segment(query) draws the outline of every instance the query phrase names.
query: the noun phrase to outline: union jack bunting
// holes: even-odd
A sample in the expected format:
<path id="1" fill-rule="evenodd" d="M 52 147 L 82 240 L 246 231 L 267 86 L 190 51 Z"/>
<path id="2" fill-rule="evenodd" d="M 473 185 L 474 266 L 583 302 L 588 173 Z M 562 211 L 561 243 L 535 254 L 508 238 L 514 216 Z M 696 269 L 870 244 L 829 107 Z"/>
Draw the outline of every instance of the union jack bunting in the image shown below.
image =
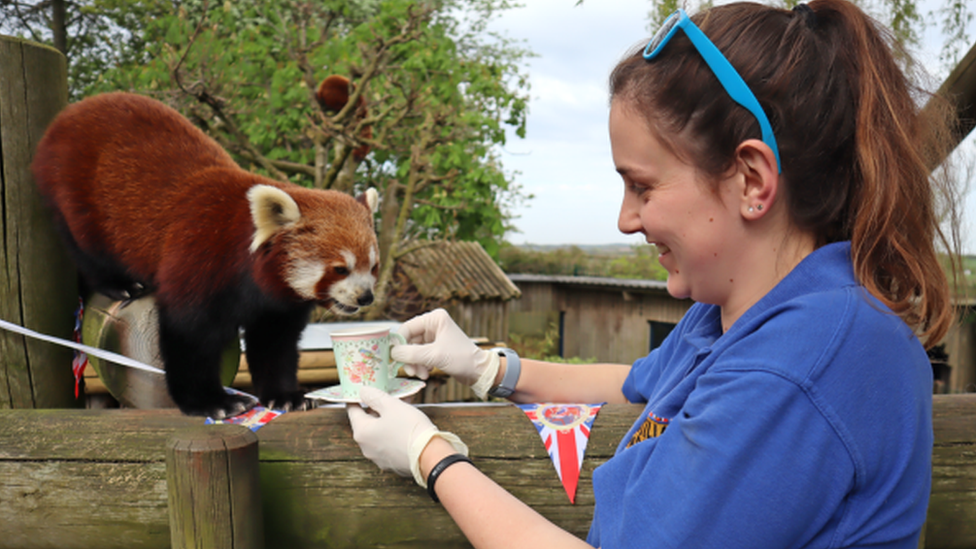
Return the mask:
<path id="1" fill-rule="evenodd" d="M 518 405 L 532 422 L 536 428 L 548 452 L 571 503 L 575 503 L 576 494 L 581 466 L 593 422 L 603 404 L 560 404 L 542 403 Z"/>
<path id="2" fill-rule="evenodd" d="M 257 406 L 241 414 L 227 418 L 216 420 L 209 417 L 205 419 L 205 424 L 235 424 L 242 425 L 253 431 L 257 431 L 261 427 L 286 412 L 279 410 L 269 409 L 262 406 Z"/>

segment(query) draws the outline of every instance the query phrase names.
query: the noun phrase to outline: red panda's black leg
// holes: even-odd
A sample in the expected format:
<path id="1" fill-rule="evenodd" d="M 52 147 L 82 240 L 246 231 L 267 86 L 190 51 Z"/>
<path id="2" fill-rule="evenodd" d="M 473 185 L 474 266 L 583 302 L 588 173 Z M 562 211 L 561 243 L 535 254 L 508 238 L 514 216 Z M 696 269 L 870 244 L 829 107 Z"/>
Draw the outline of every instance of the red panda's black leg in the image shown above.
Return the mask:
<path id="1" fill-rule="evenodd" d="M 189 317 L 173 315 L 165 305 L 159 304 L 159 341 L 161 354 L 166 366 L 166 381 L 170 396 L 184 414 L 210 417 L 216 419 L 233 416 L 252 408 L 257 403 L 252 399 L 243 395 L 229 394 L 223 389 L 220 377 L 222 351 L 236 334 L 236 327 L 221 319 L 205 318 L 201 315 Z"/>
<path id="2" fill-rule="evenodd" d="M 297 376 L 299 355 L 298 342 L 307 323 L 312 306 L 306 305 L 299 308 L 287 311 L 265 312 L 244 327 L 244 335 L 247 361 L 257 395 L 264 405 L 294 410 L 305 408 L 304 390 L 299 386 Z"/>
<path id="3" fill-rule="evenodd" d="M 152 292 L 148 285 L 137 281 L 120 265 L 104 256 L 83 250 L 74 238 L 59 212 L 55 210 L 54 215 L 55 225 L 84 282 L 80 294 L 85 295 L 92 291 L 100 293 L 118 301 L 133 299 Z"/>

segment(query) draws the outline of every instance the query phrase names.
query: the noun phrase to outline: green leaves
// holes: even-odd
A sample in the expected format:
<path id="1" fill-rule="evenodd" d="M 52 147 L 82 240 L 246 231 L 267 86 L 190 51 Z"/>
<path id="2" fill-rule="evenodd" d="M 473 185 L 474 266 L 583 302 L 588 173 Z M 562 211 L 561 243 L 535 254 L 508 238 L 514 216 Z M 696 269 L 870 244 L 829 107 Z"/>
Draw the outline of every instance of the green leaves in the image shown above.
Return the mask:
<path id="1" fill-rule="evenodd" d="M 71 60 L 76 97 L 114 90 L 127 90 L 155 97 L 178 109 L 228 150 L 245 169 L 308 186 L 322 186 L 353 193 L 374 186 L 391 202 L 380 214 L 382 271 L 390 269 L 398 248 L 415 239 L 477 240 L 493 255 L 509 227 L 508 208 L 522 197 L 494 153 L 512 134 L 525 136 L 529 84 L 522 65 L 529 53 L 517 44 L 486 32 L 488 21 L 500 10 L 510 8 L 508 0 L 232 0 L 82 0 L 72 6 L 84 9 L 95 24 L 74 39 L 88 41 Z M 314 96 L 320 82 L 332 73 L 351 79 L 352 102 L 362 96 L 366 108 L 323 112 Z M 365 145 L 371 148 L 365 160 L 349 154 L 350 150 Z"/>

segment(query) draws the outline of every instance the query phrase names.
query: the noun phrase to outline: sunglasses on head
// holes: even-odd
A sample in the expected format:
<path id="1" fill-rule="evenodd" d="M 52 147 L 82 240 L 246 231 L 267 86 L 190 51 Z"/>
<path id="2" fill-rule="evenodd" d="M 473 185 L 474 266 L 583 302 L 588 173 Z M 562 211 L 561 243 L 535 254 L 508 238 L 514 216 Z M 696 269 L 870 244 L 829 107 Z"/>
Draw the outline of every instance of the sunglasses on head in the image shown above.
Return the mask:
<path id="1" fill-rule="evenodd" d="M 693 22 L 683 9 L 679 9 L 668 17 L 662 26 L 650 40 L 643 52 L 644 59 L 650 61 L 657 57 L 679 28 L 683 31 L 732 99 L 753 114 L 760 125 L 763 142 L 767 144 L 773 152 L 777 162 L 778 172 L 782 173 L 779 152 L 770 123 L 757 99 L 739 74 L 714 44 Z"/>

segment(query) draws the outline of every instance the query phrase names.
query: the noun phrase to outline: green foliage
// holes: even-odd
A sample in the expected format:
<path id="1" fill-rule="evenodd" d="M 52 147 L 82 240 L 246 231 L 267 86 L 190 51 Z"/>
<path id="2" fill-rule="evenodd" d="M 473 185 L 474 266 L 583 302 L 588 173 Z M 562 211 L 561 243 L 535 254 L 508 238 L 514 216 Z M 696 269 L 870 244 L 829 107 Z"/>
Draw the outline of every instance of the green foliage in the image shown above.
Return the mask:
<path id="1" fill-rule="evenodd" d="M 152 96 L 176 108 L 224 146 L 245 169 L 312 187 L 324 187 L 352 193 L 374 186 L 385 199 L 379 222 L 382 261 L 380 287 L 388 283 L 399 247 L 417 239 L 477 240 L 493 255 L 509 227 L 509 209 L 522 198 L 520 189 L 503 170 L 495 150 L 512 134 L 525 136 L 529 82 L 521 67 L 530 51 L 486 29 L 494 15 L 513 6 L 508 0 L 180 0 L 79 0 L 69 3 L 69 20 L 84 12 L 91 25 L 71 28 L 72 99 L 102 92 L 125 90 Z M 334 73 L 352 80 L 353 102 L 360 94 L 368 107 L 365 113 L 350 107 L 337 113 L 323 111 L 314 98 L 319 82 Z M 45 3 L 34 3 L 34 20 L 25 29 L 47 24 Z M 349 151 L 366 143 L 372 151 L 366 159 L 350 158 Z M 2 6 L 23 3 L 0 0 Z"/>
<path id="2" fill-rule="evenodd" d="M 954 292 L 957 297 L 971 299 L 976 298 L 976 256 L 966 255 L 959 258 L 959 270 L 955 284 Z M 952 272 L 947 258 L 943 256 L 943 264 L 947 273 L 950 273 L 950 283 L 952 283 L 951 272 Z"/>
<path id="3" fill-rule="evenodd" d="M 82 98 L 84 93 L 103 72 L 118 64 L 137 64 L 146 61 L 147 44 L 143 31 L 149 21 L 171 9 L 172 2 L 168 0 L 66 0 L 66 48 L 64 52 L 68 60 L 69 98 L 74 101 Z M 52 44 L 54 33 L 50 1 L 0 0 L 0 32 L 30 39 L 41 43 Z"/>
<path id="4" fill-rule="evenodd" d="M 571 357 L 562 357 L 558 356 L 559 348 L 559 333 L 558 326 L 553 322 L 541 336 L 537 335 L 510 333 L 508 339 L 508 344 L 520 357 L 551 362 L 571 364 L 583 364 L 596 362 L 595 356 L 591 358 Z"/>
<path id="5" fill-rule="evenodd" d="M 941 19 L 941 31 L 944 38 L 944 46 L 940 54 L 940 61 L 948 65 L 955 65 L 959 60 L 962 53 L 971 42 L 966 30 L 972 21 L 974 16 L 969 7 L 967 0 L 947 0 L 939 10 L 936 17 Z"/>
<path id="6" fill-rule="evenodd" d="M 626 279 L 667 280 L 667 271 L 659 265 L 657 249 L 650 245 L 636 245 L 624 252 L 588 252 L 576 246 L 564 247 L 551 250 L 535 250 L 507 245 L 502 247 L 499 253 L 499 262 L 503 270 L 508 273 L 606 277 Z"/>

